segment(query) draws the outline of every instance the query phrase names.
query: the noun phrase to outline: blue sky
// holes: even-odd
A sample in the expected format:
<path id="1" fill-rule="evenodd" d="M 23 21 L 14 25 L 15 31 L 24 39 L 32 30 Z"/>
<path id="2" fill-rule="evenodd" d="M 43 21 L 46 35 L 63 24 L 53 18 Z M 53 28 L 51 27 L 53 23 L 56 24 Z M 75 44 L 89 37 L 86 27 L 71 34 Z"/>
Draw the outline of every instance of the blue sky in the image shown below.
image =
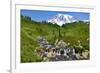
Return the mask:
<path id="1" fill-rule="evenodd" d="M 89 13 L 77 12 L 66 12 L 52 11 L 44 11 L 30 10 L 21 10 L 21 14 L 24 16 L 28 16 L 31 17 L 32 20 L 40 22 L 44 20 L 48 20 L 54 16 L 54 15 L 59 14 L 66 14 L 70 15 L 74 17 L 74 19 L 79 20 L 90 20 L 90 14 Z"/>

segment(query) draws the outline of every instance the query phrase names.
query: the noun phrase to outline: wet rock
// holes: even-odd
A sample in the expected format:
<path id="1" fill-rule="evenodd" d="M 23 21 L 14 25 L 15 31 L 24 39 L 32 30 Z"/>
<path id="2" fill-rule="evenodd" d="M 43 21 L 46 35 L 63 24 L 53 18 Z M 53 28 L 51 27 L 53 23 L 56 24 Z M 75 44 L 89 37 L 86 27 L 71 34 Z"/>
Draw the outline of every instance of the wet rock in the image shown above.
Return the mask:
<path id="1" fill-rule="evenodd" d="M 56 48 L 64 48 L 68 45 L 62 40 L 61 40 L 57 43 Z"/>
<path id="2" fill-rule="evenodd" d="M 90 51 L 86 50 L 83 52 L 82 53 L 83 58 L 88 59 L 89 57 L 89 52 Z"/>

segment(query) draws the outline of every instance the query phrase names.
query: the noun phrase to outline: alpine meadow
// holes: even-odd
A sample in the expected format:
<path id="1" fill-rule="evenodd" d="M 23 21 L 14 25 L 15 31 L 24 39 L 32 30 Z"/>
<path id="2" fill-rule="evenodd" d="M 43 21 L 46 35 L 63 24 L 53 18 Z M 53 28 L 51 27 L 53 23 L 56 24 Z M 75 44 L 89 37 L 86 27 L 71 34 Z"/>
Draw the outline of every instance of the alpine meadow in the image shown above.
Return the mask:
<path id="1" fill-rule="evenodd" d="M 21 25 L 21 32 L 20 30 L 21 36 L 20 34 L 21 40 L 21 53 L 20 51 L 21 57 L 21 63 L 43 62 L 64 61 L 72 61 L 79 60 L 77 61 L 85 60 L 89 60 L 90 58 L 90 48 L 89 44 L 90 38 L 89 34 L 90 34 L 89 28 L 90 24 L 89 13 L 75 12 L 62 12 L 48 11 L 44 11 L 26 10 L 21 10 L 21 15 L 20 13 L 21 21 L 20 19 Z"/>

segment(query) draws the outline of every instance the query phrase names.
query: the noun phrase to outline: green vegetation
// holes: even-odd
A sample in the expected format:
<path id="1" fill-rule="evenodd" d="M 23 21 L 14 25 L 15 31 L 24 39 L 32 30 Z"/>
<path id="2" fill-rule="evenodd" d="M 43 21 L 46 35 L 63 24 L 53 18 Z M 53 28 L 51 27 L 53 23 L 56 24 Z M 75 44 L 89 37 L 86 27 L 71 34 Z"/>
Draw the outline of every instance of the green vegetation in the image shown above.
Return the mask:
<path id="1" fill-rule="evenodd" d="M 87 24 L 81 21 L 80 22 L 76 22 L 65 24 L 61 27 L 56 24 L 48 23 L 44 22 L 46 21 L 40 22 L 32 21 L 30 17 L 21 16 L 21 61 L 22 63 L 31 62 L 41 62 L 42 60 L 43 59 L 39 56 L 37 54 L 35 51 L 36 47 L 40 46 L 39 45 L 37 41 L 37 37 L 39 36 L 43 36 L 44 37 L 52 44 L 54 44 L 56 39 L 63 40 L 65 41 L 63 42 L 69 43 L 67 42 L 71 43 L 72 46 L 77 46 L 78 44 L 78 40 L 80 40 L 83 47 L 83 48 L 80 49 L 79 47 L 79 51 L 83 50 L 81 51 L 83 51 L 87 49 L 88 51 L 89 49 L 89 40 L 86 39 L 89 39 L 89 24 Z"/>

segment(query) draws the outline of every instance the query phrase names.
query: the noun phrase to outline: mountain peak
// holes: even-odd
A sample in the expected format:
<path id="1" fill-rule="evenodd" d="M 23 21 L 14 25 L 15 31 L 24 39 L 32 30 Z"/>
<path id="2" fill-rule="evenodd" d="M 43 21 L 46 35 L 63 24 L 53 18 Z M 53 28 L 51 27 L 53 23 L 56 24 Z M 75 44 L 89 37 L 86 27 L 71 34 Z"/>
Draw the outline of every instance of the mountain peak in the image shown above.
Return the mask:
<path id="1" fill-rule="evenodd" d="M 66 23 L 72 23 L 73 21 L 73 16 L 66 14 L 56 14 L 58 15 L 54 15 L 51 19 L 50 18 L 47 22 L 55 24 L 59 24 L 57 25 L 61 26 Z"/>

